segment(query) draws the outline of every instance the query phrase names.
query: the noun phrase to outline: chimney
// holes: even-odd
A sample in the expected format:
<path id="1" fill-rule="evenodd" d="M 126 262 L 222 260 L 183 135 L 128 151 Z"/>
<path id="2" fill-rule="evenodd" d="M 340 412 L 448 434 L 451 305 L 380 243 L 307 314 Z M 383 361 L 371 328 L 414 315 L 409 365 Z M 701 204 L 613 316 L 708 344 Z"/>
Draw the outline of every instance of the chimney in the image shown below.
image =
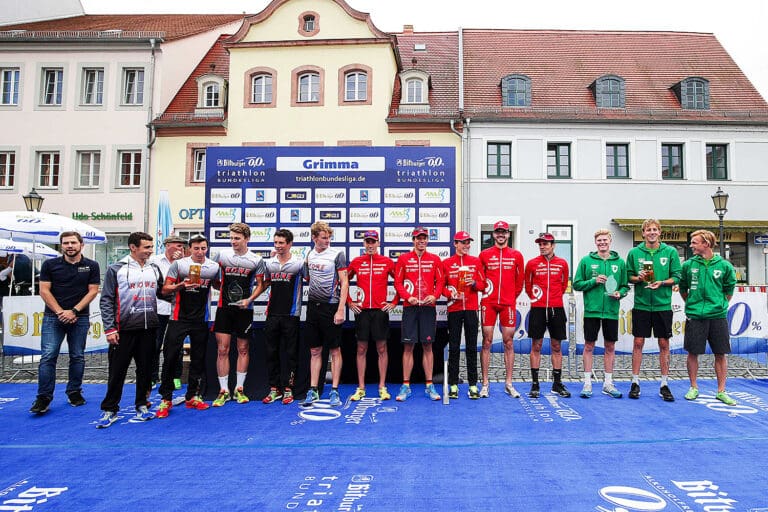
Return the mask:
<path id="1" fill-rule="evenodd" d="M 404 25 L 403 28 L 403 33 L 406 34 L 413 34 L 413 25 Z"/>

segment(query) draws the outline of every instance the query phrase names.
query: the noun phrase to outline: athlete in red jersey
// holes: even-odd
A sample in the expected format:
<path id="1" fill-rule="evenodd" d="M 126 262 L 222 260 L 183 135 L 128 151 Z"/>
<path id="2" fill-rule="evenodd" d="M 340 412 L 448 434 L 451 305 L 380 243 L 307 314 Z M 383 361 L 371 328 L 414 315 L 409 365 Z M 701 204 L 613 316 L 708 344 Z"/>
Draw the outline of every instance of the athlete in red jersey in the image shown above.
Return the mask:
<path id="1" fill-rule="evenodd" d="M 552 392 L 566 398 L 571 396 L 561 380 L 562 363 L 561 341 L 565 339 L 567 319 L 563 305 L 563 296 L 567 289 L 569 277 L 569 269 L 567 261 L 555 255 L 555 237 L 549 233 L 543 233 L 534 241 L 539 245 L 540 255 L 530 260 L 525 267 L 525 288 L 531 302 L 531 309 L 529 315 L 529 334 L 533 340 L 530 355 L 530 363 L 532 382 L 529 397 L 538 398 L 540 393 L 539 384 L 539 371 L 544 332 L 548 330 L 550 337 L 551 359 L 553 370 L 553 381 Z"/>
<path id="2" fill-rule="evenodd" d="M 490 361 L 490 352 L 497 319 L 499 319 L 503 343 L 506 374 L 505 383 L 505 392 L 516 399 L 520 396 L 512 383 L 514 360 L 515 356 L 513 342 L 515 323 L 515 312 L 517 298 L 523 290 L 524 259 L 520 252 L 508 247 L 509 233 L 509 224 L 504 221 L 499 221 L 494 224 L 493 236 L 495 245 L 482 251 L 479 256 L 486 281 L 486 286 L 481 303 L 481 314 L 483 341 L 481 356 L 482 386 L 480 397 L 486 399 L 489 395 L 489 386 L 488 373 Z"/>
<path id="3" fill-rule="evenodd" d="M 375 341 L 378 354 L 379 384 L 379 396 L 383 401 L 391 398 L 385 383 L 388 362 L 387 341 L 389 330 L 389 313 L 400 301 L 396 293 L 393 301 L 387 302 L 388 280 L 390 276 L 394 278 L 394 262 L 389 258 L 378 253 L 379 243 L 379 235 L 377 231 L 367 231 L 364 235 L 363 245 L 365 253 L 351 261 L 347 270 L 349 279 L 357 275 L 356 292 L 348 295 L 347 305 L 355 314 L 355 324 L 357 344 L 356 359 L 357 363 L 358 387 L 355 393 L 349 398 L 353 401 L 358 401 L 365 396 L 365 376 L 368 341 Z"/>

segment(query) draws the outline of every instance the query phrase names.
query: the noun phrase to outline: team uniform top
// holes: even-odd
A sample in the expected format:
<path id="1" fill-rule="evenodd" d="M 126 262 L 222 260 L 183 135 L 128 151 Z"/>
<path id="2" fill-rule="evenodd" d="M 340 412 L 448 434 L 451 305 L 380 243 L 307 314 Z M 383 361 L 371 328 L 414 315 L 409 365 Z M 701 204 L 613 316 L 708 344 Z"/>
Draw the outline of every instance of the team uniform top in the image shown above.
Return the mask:
<path id="1" fill-rule="evenodd" d="M 270 283 L 270 288 L 267 311 L 267 316 L 281 315 L 286 316 L 300 316 L 302 299 L 303 283 L 305 276 L 305 269 L 303 260 L 294 255 L 283 265 L 276 257 L 266 260 L 264 280 Z"/>
<path id="2" fill-rule="evenodd" d="M 436 254 L 425 251 L 420 258 L 414 250 L 400 255 L 395 266 L 395 288 L 404 301 L 404 307 L 410 307 L 409 298 L 413 296 L 422 301 L 430 294 L 437 299 L 442 293 L 445 281 L 442 262 Z"/>
<path id="3" fill-rule="evenodd" d="M 106 272 L 101 294 L 100 305 L 103 327 L 106 335 L 125 330 L 153 329 L 158 327 L 159 323 L 157 311 L 157 293 L 163 286 L 163 276 L 158 266 L 148 262 L 143 266 L 129 256 L 127 256 L 120 261 L 110 266 Z"/>
<path id="4" fill-rule="evenodd" d="M 169 268 L 172 263 L 172 261 L 167 258 L 165 252 L 158 254 L 154 254 L 149 258 L 149 262 L 155 264 L 161 271 L 164 278 L 167 277 Z M 158 298 L 157 303 L 157 311 L 158 315 L 167 316 L 171 316 L 172 306 L 171 302 L 162 298 Z"/>
<path id="5" fill-rule="evenodd" d="M 264 259 L 248 250 L 244 255 L 237 255 L 232 248 L 224 248 L 212 259 L 219 264 L 221 286 L 218 307 L 226 306 L 233 302 L 248 298 L 251 293 L 254 282 L 257 276 L 263 276 L 265 267 Z M 252 304 L 248 307 L 252 308 Z"/>
<path id="6" fill-rule="evenodd" d="M 626 261 L 626 265 L 628 278 L 639 275 L 645 262 L 653 262 L 654 281 L 663 281 L 671 278 L 676 285 L 680 282 L 681 262 L 676 249 L 662 242 L 658 248 L 652 249 L 646 247 L 644 241 L 629 251 Z M 672 286 L 664 286 L 654 289 L 648 288 L 645 281 L 634 283 L 634 309 L 646 311 L 671 311 Z"/>
<path id="7" fill-rule="evenodd" d="M 476 311 L 479 307 L 479 299 L 478 292 L 484 290 L 486 285 L 481 263 L 478 257 L 468 255 L 462 256 L 454 255 L 443 260 L 443 266 L 446 282 L 442 294 L 448 298 L 447 311 L 449 312 L 469 310 L 467 311 Z M 468 267 L 472 275 L 473 285 L 464 288 L 462 299 L 452 299 L 452 292 L 457 291 L 459 267 Z"/>
<path id="8" fill-rule="evenodd" d="M 484 271 L 487 285 L 480 304 L 492 304 L 515 307 L 517 299 L 524 287 L 524 259 L 520 252 L 509 247 L 500 248 L 493 246 L 482 251 L 479 256 Z"/>
<path id="9" fill-rule="evenodd" d="M 317 252 L 314 248 L 309 254 L 306 259 L 306 274 L 309 278 L 308 301 L 313 302 L 339 303 L 340 298 L 340 290 L 338 276 L 339 272 L 346 269 L 346 259 L 345 254 L 341 250 L 330 247 L 321 252 Z"/>
<path id="10" fill-rule="evenodd" d="M 525 288 L 531 302 L 531 307 L 546 308 L 563 308 L 563 296 L 567 290 L 569 275 L 569 266 L 565 259 L 555 256 L 549 259 L 541 255 L 528 261 L 525 267 Z"/>
<path id="11" fill-rule="evenodd" d="M 173 296 L 170 320 L 195 322 L 207 322 L 209 318 L 209 297 L 211 285 L 219 276 L 219 266 L 212 259 L 206 258 L 201 264 L 200 279 L 200 287 L 192 289 L 179 288 Z M 190 264 L 198 264 L 190 257 L 186 257 L 171 263 L 165 279 L 178 283 L 189 277 Z"/>
<path id="12" fill-rule="evenodd" d="M 686 261 L 682 265 L 680 284 L 680 293 L 688 295 L 685 302 L 685 313 L 688 319 L 723 319 L 727 317 L 729 306 L 728 297 L 733 295 L 736 283 L 735 269 L 732 264 L 716 253 L 709 261 L 698 255 Z"/>
<path id="13" fill-rule="evenodd" d="M 352 259 L 348 269 L 349 280 L 357 274 L 357 289 L 354 299 L 351 292 L 348 296 L 347 303 L 360 303 L 361 309 L 380 309 L 387 303 L 388 283 L 388 278 L 395 275 L 394 262 L 389 258 L 380 254 L 367 255 L 365 254 Z M 396 305 L 400 299 L 396 293 L 391 305 Z"/>

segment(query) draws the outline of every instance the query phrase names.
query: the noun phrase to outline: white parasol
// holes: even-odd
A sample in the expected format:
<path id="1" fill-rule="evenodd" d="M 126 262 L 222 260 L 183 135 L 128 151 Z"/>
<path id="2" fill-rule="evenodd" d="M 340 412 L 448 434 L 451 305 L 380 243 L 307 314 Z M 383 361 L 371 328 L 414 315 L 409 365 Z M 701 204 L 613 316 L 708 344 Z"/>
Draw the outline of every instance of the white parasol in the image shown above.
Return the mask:
<path id="1" fill-rule="evenodd" d="M 16 240 L 59 244 L 59 234 L 69 231 L 75 231 L 81 234 L 85 243 L 106 243 L 107 238 L 104 232 L 89 225 L 64 216 L 39 212 L 13 211 L 0 212 L 0 237 Z"/>

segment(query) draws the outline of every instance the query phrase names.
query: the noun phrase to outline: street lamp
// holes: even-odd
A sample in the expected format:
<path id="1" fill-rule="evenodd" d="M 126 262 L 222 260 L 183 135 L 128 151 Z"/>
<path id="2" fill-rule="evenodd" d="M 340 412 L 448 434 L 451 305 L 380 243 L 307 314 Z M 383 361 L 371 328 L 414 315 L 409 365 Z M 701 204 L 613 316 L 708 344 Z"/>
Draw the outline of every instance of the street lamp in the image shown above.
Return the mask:
<path id="1" fill-rule="evenodd" d="M 25 203 L 26 210 L 30 212 L 35 211 L 40 212 L 44 199 L 42 196 L 37 193 L 34 187 L 30 191 L 27 195 L 22 196 Z"/>
<path id="2" fill-rule="evenodd" d="M 713 201 L 715 213 L 719 216 L 719 234 L 720 256 L 725 259 L 724 229 L 724 217 L 727 212 L 727 206 L 729 195 L 722 191 L 719 186 L 715 194 L 711 196 Z"/>

